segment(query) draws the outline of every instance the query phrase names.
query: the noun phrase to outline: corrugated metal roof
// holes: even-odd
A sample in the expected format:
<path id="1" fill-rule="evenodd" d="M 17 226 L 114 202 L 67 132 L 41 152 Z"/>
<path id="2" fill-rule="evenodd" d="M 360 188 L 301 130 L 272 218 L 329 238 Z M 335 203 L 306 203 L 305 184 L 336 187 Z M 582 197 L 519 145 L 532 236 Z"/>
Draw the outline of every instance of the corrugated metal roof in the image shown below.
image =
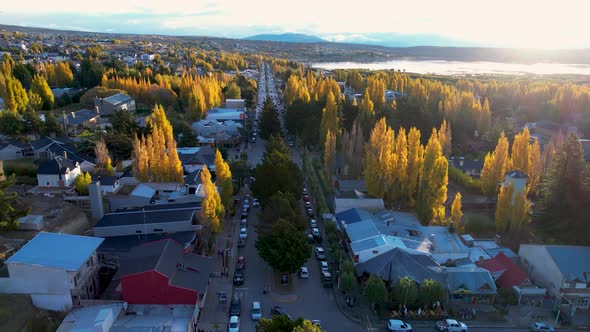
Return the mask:
<path id="1" fill-rule="evenodd" d="M 590 247 L 580 246 L 573 246 L 549 245 L 544 247 L 551 256 L 564 277 L 568 281 L 579 281 L 583 283 L 587 283 L 590 282 Z"/>
<path id="2" fill-rule="evenodd" d="M 488 271 L 479 267 L 449 267 L 445 269 L 447 273 L 447 281 L 448 289 L 452 292 L 461 289 L 467 290 L 474 294 L 496 294 L 497 289 L 493 279 Z"/>
<path id="3" fill-rule="evenodd" d="M 81 236 L 75 235 L 55 233 L 41 232 L 31 240 L 16 253 L 7 260 L 7 263 L 15 263 L 44 266 L 58 268 L 62 268 L 68 271 L 78 271 L 81 267 L 96 250 L 104 240 L 103 238 Z"/>
<path id="4" fill-rule="evenodd" d="M 190 221 L 196 212 L 196 208 L 186 208 L 184 209 L 152 210 L 124 212 L 111 213 L 104 215 L 94 227 L 95 228 L 129 225 L 160 223 Z"/>

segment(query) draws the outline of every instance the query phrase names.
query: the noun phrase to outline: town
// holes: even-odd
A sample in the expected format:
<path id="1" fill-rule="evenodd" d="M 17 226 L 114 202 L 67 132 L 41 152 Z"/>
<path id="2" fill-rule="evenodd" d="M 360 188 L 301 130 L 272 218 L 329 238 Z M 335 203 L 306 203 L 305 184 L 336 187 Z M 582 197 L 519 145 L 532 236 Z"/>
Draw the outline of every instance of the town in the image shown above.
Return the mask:
<path id="1" fill-rule="evenodd" d="M 5 331 L 324 331 L 423 331 L 466 332 L 471 328 L 487 331 L 527 329 L 542 331 L 590 329 L 590 246 L 588 210 L 590 199 L 590 134 L 589 85 L 542 79 L 423 76 L 398 70 L 318 69 L 273 51 L 262 53 L 251 44 L 202 42 L 155 36 L 19 30 L 7 27 L 0 30 L 0 161 L 2 165 L 0 196 L 0 330 Z"/>

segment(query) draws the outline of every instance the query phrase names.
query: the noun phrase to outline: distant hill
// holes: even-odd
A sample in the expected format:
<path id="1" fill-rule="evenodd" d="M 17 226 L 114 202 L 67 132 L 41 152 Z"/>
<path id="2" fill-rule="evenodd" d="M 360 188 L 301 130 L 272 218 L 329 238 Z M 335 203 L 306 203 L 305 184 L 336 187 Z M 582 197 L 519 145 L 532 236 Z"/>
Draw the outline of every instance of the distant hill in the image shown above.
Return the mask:
<path id="1" fill-rule="evenodd" d="M 285 33 L 281 34 L 262 34 L 246 37 L 242 39 L 248 40 L 261 41 L 286 42 L 297 43 L 312 43 L 327 42 L 327 40 L 314 36 L 310 35 L 295 33 Z"/>

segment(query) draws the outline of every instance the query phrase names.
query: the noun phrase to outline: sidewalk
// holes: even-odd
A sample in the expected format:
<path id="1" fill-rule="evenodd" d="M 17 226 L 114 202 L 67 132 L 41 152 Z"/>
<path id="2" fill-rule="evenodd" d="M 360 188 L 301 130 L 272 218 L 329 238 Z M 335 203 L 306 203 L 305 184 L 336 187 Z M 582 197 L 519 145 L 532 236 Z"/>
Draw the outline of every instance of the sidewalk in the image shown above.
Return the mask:
<path id="1" fill-rule="evenodd" d="M 236 249 L 235 245 L 236 234 L 239 229 L 236 225 L 239 215 L 232 217 L 227 215 L 223 232 L 217 235 L 214 251 L 214 259 L 217 265 L 216 277 L 211 279 L 200 315 L 199 321 L 196 330 L 201 329 L 208 332 L 226 331 L 229 318 L 229 308 L 232 296 L 233 288 L 233 282 L 232 278 L 235 267 L 234 260 L 235 262 Z M 221 274 L 223 267 L 223 258 L 216 254 L 219 250 L 230 253 L 226 259 L 228 266 L 228 274 L 222 277 Z M 220 304 L 218 298 L 218 292 L 225 292 L 227 295 L 227 300 L 225 304 Z M 227 252 L 226 243 L 229 239 L 229 249 Z"/>

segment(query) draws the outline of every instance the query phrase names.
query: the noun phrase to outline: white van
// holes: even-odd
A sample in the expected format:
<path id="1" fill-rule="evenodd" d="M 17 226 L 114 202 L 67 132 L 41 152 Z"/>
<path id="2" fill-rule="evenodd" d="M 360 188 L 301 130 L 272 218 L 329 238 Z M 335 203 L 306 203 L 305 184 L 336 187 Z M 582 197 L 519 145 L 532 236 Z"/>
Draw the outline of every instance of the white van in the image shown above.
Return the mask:
<path id="1" fill-rule="evenodd" d="M 410 332 L 413 330 L 412 329 L 411 325 L 400 320 L 390 319 L 387 325 L 388 331 L 401 332 Z"/>

